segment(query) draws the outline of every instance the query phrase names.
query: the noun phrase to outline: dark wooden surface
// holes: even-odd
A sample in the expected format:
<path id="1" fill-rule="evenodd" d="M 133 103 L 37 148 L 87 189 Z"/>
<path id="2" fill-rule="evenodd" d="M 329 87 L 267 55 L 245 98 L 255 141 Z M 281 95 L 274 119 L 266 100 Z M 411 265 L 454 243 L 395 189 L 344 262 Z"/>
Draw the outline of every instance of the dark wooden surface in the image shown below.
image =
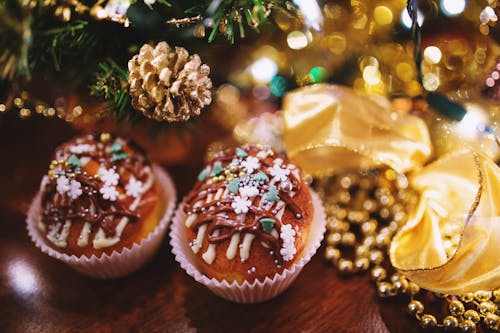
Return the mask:
<path id="1" fill-rule="evenodd" d="M 46 172 L 52 150 L 75 133 L 67 124 L 57 120 L 45 120 L 37 117 L 22 121 L 12 114 L 0 116 L 0 332 L 407 332 L 419 332 L 418 324 L 405 313 L 405 299 L 381 300 L 376 297 L 372 284 L 367 275 L 343 278 L 322 258 L 323 247 L 305 268 L 294 284 L 281 296 L 266 303 L 250 305 L 233 304 L 217 297 L 186 274 L 174 260 L 167 238 L 156 257 L 144 268 L 128 277 L 109 281 L 92 280 L 77 273 L 61 263 L 43 254 L 30 242 L 25 229 L 25 214 L 31 199 L 38 188 L 42 175 Z M 198 169 L 198 162 L 183 166 L 169 167 L 181 195 L 186 193 Z"/>

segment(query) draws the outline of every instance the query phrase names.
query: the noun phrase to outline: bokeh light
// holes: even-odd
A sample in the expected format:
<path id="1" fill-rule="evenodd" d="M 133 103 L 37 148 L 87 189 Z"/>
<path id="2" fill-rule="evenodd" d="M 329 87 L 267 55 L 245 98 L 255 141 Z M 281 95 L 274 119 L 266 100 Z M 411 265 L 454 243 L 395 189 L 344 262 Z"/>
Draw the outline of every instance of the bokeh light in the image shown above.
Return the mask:
<path id="1" fill-rule="evenodd" d="M 288 46 L 292 49 L 297 50 L 305 48 L 308 44 L 308 39 L 306 35 L 303 32 L 299 31 L 293 31 L 288 34 L 287 38 L 287 42 Z"/>
<path id="2" fill-rule="evenodd" d="M 28 297 L 38 291 L 39 282 L 33 269 L 26 261 L 19 259 L 14 259 L 8 263 L 7 270 L 7 278 L 15 292 L 19 295 L 24 297 Z"/>
<path id="3" fill-rule="evenodd" d="M 309 77 L 312 83 L 316 83 L 325 82 L 327 81 L 329 77 L 329 73 L 328 72 L 324 67 L 318 66 L 313 68 L 312 68 L 309 73 Z"/>
<path id="4" fill-rule="evenodd" d="M 250 66 L 250 72 L 255 80 L 262 83 L 268 83 L 276 75 L 278 71 L 278 67 L 276 63 L 271 59 L 267 57 L 261 57 Z"/>
<path id="5" fill-rule="evenodd" d="M 330 34 L 327 38 L 327 45 L 329 49 L 333 54 L 338 55 L 342 54 L 346 49 L 347 45 L 347 43 L 346 38 L 344 34 L 339 32 L 337 32 Z"/>
<path id="6" fill-rule="evenodd" d="M 321 10 L 316 0 L 293 0 L 293 3 L 297 5 L 301 12 L 306 24 L 310 27 L 318 31 L 319 31 L 321 26 L 323 22 L 323 18 Z"/>
<path id="7" fill-rule="evenodd" d="M 440 84 L 440 80 L 438 76 L 436 74 L 432 73 L 428 73 L 424 75 L 423 80 L 423 87 L 428 91 L 436 91 L 438 88 Z"/>
<path id="8" fill-rule="evenodd" d="M 374 18 L 376 23 L 380 25 L 388 25 L 392 23 L 393 18 L 393 14 L 390 8 L 389 8 L 385 6 L 376 6 L 374 10 Z"/>
<path id="9" fill-rule="evenodd" d="M 400 16 L 402 26 L 406 29 L 409 30 L 411 27 L 412 21 L 410 16 L 409 15 L 407 10 L 405 8 L 401 13 L 401 18 Z M 417 12 L 417 21 L 419 26 L 422 26 L 425 18 L 423 13 L 419 10 Z"/>
<path id="10" fill-rule="evenodd" d="M 440 7 L 443 12 L 446 16 L 456 16 L 460 14 L 464 11 L 466 4 L 466 0 L 441 0 L 440 3 Z"/>
<path id="11" fill-rule="evenodd" d="M 269 85 L 269 89 L 271 93 L 275 96 L 280 97 L 282 97 L 285 93 L 289 89 L 288 84 L 285 78 L 281 76 L 276 76 L 270 81 Z"/>
<path id="12" fill-rule="evenodd" d="M 490 122 L 486 113 L 482 108 L 475 104 L 468 104 L 464 106 L 466 107 L 467 112 L 462 120 L 456 124 L 455 129 L 456 132 L 460 137 L 465 138 L 474 139 L 478 137 L 480 133 L 479 128 Z"/>
<path id="13" fill-rule="evenodd" d="M 441 51 L 438 47 L 434 46 L 429 46 L 425 48 L 424 53 L 424 60 L 431 64 L 437 64 L 440 62 L 442 55 Z"/>
<path id="14" fill-rule="evenodd" d="M 370 85 L 375 85 L 381 82 L 381 74 L 378 68 L 372 65 L 367 65 L 363 70 L 363 78 L 366 83 Z"/>
<path id="15" fill-rule="evenodd" d="M 414 72 L 413 67 L 408 63 L 406 62 L 402 62 L 396 65 L 396 74 L 398 78 L 404 82 L 407 82 L 411 81 L 414 77 Z"/>

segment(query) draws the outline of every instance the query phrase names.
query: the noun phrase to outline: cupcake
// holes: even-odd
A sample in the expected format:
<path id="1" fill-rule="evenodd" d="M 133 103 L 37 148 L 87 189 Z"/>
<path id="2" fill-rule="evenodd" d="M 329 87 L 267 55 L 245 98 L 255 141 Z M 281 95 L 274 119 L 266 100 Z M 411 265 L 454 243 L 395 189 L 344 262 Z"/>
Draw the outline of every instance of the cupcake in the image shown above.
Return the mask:
<path id="1" fill-rule="evenodd" d="M 237 302 L 258 302 L 274 297 L 287 287 L 318 248 L 323 235 L 325 222 L 323 209 L 320 202 L 302 178 L 300 170 L 283 156 L 276 154 L 268 147 L 247 145 L 217 153 L 214 158 L 200 173 L 192 190 L 184 199 L 175 217 L 171 233 L 173 250 L 176 258 L 187 272 L 221 296 Z"/>
<path id="2" fill-rule="evenodd" d="M 85 274 L 96 277 L 107 278 L 122 276 L 139 268 L 154 254 L 164 236 L 168 221 L 175 205 L 175 190 L 169 176 L 159 167 L 151 164 L 143 152 L 131 142 L 120 138 L 113 138 L 107 133 L 99 136 L 88 135 L 75 138 L 59 146 L 56 150 L 47 175 L 43 178 L 40 189 L 33 202 L 29 212 L 27 221 L 29 234 L 37 246 L 50 255 L 65 262 Z"/>

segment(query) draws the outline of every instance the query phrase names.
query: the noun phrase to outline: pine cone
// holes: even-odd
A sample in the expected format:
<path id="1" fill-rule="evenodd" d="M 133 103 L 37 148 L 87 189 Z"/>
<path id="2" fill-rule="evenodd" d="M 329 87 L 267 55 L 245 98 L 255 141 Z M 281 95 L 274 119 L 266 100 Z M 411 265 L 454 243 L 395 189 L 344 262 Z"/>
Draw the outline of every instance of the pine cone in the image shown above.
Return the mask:
<path id="1" fill-rule="evenodd" d="M 166 42 L 160 42 L 154 48 L 150 45 L 146 44 L 141 47 L 139 54 L 135 55 L 128 63 L 129 73 L 128 82 L 130 86 L 130 92 L 133 107 L 148 117 L 158 121 L 187 121 L 191 116 L 199 115 L 202 108 L 211 103 L 212 99 L 211 94 L 212 82 L 208 76 L 210 69 L 208 65 L 201 63 L 200 57 L 196 54 L 190 56 L 186 49 L 177 46 L 173 52 Z"/>

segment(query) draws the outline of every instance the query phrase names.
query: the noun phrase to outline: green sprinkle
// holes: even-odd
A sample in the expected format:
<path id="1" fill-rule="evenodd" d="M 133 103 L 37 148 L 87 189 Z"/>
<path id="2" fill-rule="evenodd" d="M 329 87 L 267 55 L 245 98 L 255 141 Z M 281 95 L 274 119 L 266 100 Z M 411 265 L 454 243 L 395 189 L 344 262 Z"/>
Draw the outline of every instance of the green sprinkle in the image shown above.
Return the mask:
<path id="1" fill-rule="evenodd" d="M 117 161 L 124 160 L 128 158 L 128 154 L 126 153 L 114 153 L 112 156 L 112 161 Z"/>
<path id="2" fill-rule="evenodd" d="M 110 147 L 110 152 L 113 153 L 118 153 L 122 152 L 122 145 L 120 143 L 116 142 Z"/>
<path id="3" fill-rule="evenodd" d="M 275 222 L 273 219 L 269 218 L 263 218 L 259 221 L 262 226 L 263 230 L 267 233 L 271 233 L 272 230 L 275 224 Z"/>
<path id="4" fill-rule="evenodd" d="M 265 182 L 269 181 L 269 179 L 267 175 L 262 171 L 259 171 L 258 173 L 254 175 L 254 179 L 259 182 Z"/>
<path id="5" fill-rule="evenodd" d="M 224 170 L 220 163 L 215 163 L 217 164 L 214 164 L 212 171 L 210 175 L 212 177 L 216 176 L 223 172 Z"/>
<path id="6" fill-rule="evenodd" d="M 273 184 L 269 189 L 265 196 L 265 200 L 270 201 L 275 201 L 279 200 L 278 193 L 276 188 Z"/>
<path id="7" fill-rule="evenodd" d="M 236 147 L 236 156 L 242 158 L 244 158 L 248 156 L 247 152 L 242 149 L 238 147 L 237 149 Z"/>
<path id="8" fill-rule="evenodd" d="M 72 154 L 66 162 L 67 166 L 75 168 L 80 168 L 82 165 L 81 161 L 73 154 Z"/>
<path id="9" fill-rule="evenodd" d="M 198 175 L 197 179 L 201 182 L 205 180 L 208 175 L 208 168 L 204 168 Z"/>
<path id="10" fill-rule="evenodd" d="M 237 194 L 239 189 L 240 180 L 239 178 L 235 178 L 232 182 L 226 185 L 226 188 L 231 192 L 234 194 Z"/>

